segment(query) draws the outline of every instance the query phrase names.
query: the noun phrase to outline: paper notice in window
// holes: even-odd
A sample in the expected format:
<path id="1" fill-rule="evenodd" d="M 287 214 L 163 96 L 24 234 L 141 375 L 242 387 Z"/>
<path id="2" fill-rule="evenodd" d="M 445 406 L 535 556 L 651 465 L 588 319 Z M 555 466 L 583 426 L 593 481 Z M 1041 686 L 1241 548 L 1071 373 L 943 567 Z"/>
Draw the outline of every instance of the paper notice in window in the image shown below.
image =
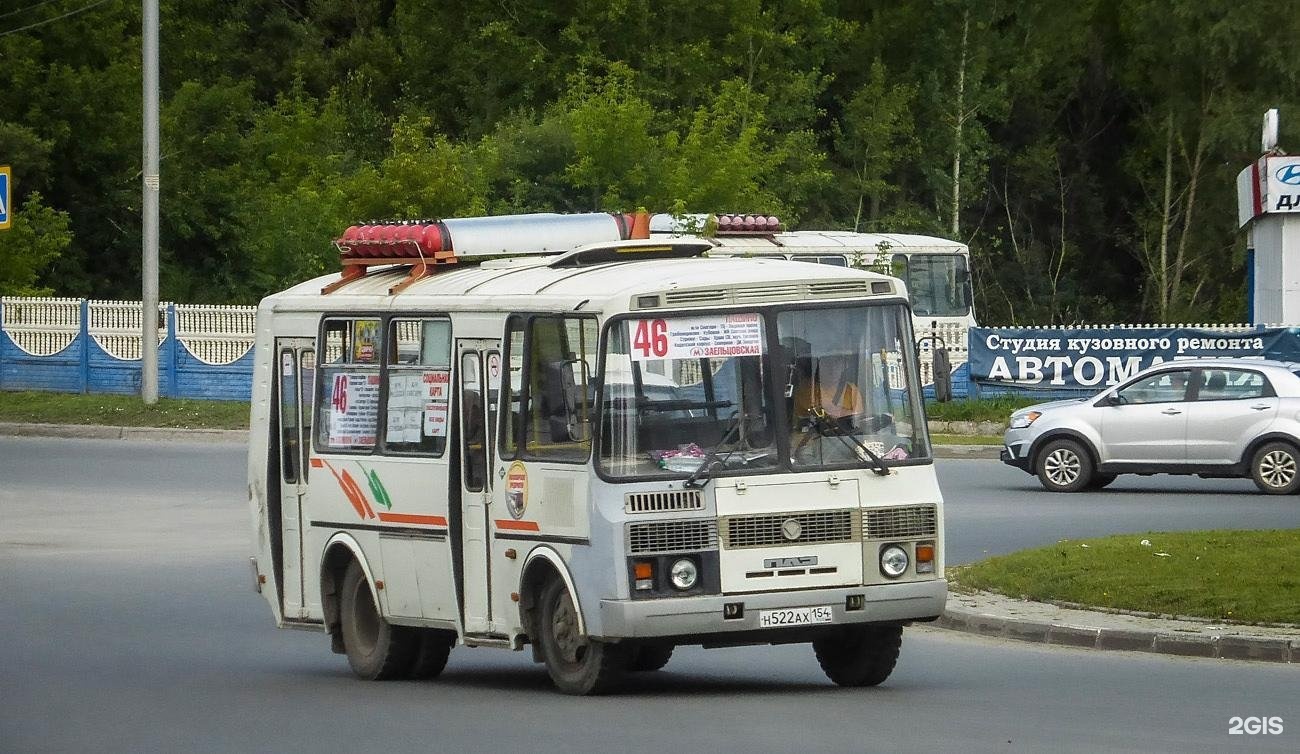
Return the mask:
<path id="1" fill-rule="evenodd" d="M 447 421 L 449 404 L 444 402 L 428 403 L 424 408 L 423 415 L 423 435 L 433 437 L 446 437 L 448 433 Z"/>
<path id="2" fill-rule="evenodd" d="M 340 373 L 334 376 L 332 384 L 329 432 L 329 444 L 333 446 L 365 446 L 374 444 L 378 414 L 379 376 L 375 374 Z"/>

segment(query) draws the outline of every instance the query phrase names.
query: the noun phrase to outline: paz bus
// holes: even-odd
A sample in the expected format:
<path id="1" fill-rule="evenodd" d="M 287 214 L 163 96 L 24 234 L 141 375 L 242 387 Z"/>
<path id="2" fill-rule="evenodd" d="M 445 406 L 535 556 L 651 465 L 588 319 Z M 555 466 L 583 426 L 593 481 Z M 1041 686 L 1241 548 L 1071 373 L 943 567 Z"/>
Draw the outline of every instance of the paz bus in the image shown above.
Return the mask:
<path id="1" fill-rule="evenodd" d="M 680 645 L 724 646 L 808 643 L 829 680 L 844 686 L 878 685 L 894 668 L 904 625 L 938 618 L 945 605 L 942 503 L 926 428 L 907 292 L 900 280 L 867 271 L 769 258 L 709 258 L 717 242 L 699 238 L 650 239 L 644 218 L 597 214 L 513 216 L 350 228 L 338 242 L 343 270 L 266 297 L 258 307 L 249 455 L 249 499 L 255 532 L 254 579 L 280 626 L 318 630 L 363 680 L 436 677 L 457 645 L 529 650 L 562 693 L 589 694 L 608 691 L 627 673 L 661 669 Z"/>

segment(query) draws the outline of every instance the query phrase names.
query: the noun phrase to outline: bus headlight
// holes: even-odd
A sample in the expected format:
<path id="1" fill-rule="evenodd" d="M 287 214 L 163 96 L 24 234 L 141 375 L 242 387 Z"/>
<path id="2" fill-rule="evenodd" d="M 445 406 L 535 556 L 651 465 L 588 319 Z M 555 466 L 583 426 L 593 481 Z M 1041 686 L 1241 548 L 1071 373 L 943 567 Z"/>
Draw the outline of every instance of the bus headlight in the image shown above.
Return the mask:
<path id="1" fill-rule="evenodd" d="M 694 561 L 688 558 L 683 558 L 674 562 L 670 571 L 670 580 L 674 587 L 683 591 L 691 589 L 697 584 L 699 574 L 698 569 Z"/>
<path id="2" fill-rule="evenodd" d="M 889 545 L 882 549 L 880 555 L 880 569 L 882 574 L 889 578 L 898 578 L 906 572 L 909 564 L 909 557 L 906 550 L 898 545 Z"/>

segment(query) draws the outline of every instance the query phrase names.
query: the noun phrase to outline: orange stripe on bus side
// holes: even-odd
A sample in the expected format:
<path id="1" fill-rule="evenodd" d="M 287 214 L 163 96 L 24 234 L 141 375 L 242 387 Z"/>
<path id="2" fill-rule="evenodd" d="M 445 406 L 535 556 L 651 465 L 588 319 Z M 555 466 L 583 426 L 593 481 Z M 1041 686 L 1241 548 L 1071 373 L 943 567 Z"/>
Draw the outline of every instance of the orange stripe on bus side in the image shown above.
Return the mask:
<path id="1" fill-rule="evenodd" d="M 377 514 L 380 521 L 395 523 L 418 524 L 437 526 L 447 526 L 447 520 L 444 516 L 413 514 L 380 512 Z"/>
<path id="2" fill-rule="evenodd" d="M 528 531 L 539 531 L 539 526 L 536 522 L 520 520 L 495 520 L 496 527 L 500 529 Z"/>
<path id="3" fill-rule="evenodd" d="M 318 458 L 310 458 L 310 464 L 312 468 L 323 468 L 324 464 L 323 460 Z"/>

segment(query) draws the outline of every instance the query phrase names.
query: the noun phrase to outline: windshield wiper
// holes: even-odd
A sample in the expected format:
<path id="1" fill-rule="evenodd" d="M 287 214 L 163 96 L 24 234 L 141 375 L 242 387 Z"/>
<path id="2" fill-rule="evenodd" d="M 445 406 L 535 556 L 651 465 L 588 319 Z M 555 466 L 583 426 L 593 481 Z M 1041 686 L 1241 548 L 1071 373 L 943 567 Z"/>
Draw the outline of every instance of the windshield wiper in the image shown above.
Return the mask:
<path id="1" fill-rule="evenodd" d="M 825 411 L 815 408 L 809 409 L 809 415 L 818 431 L 823 437 L 830 436 L 838 438 L 850 451 L 854 451 L 859 458 L 865 457 L 871 461 L 873 472 L 879 476 L 888 476 L 890 472 L 882 458 L 851 434 L 843 432 L 828 416 Z"/>
<path id="2" fill-rule="evenodd" d="M 708 470 L 720 463 L 725 464 L 726 460 L 735 452 L 735 448 L 731 449 L 723 459 L 718 458 L 718 448 L 726 444 L 733 434 L 737 432 L 743 423 L 743 416 L 739 411 L 732 415 L 730 424 L 716 445 L 704 457 L 699 467 L 687 477 L 684 483 L 684 488 L 702 488 L 707 482 L 710 477 L 705 476 Z M 706 477 L 701 481 L 702 476 Z"/>

